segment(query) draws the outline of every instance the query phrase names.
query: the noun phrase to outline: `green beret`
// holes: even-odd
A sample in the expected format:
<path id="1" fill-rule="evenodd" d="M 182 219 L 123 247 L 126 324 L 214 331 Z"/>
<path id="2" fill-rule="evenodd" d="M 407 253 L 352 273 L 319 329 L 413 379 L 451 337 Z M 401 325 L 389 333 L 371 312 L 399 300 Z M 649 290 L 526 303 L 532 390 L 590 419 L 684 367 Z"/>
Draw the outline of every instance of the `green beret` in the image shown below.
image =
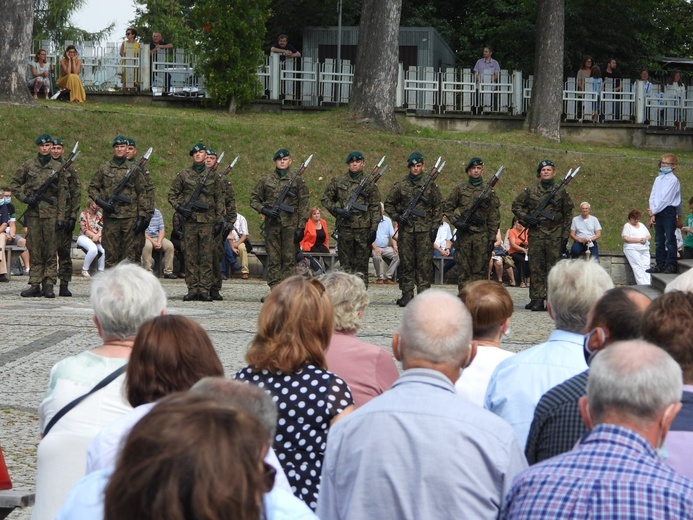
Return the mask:
<path id="1" fill-rule="evenodd" d="M 287 157 L 290 157 L 290 152 L 286 149 L 282 148 L 275 152 L 274 156 L 273 157 L 273 161 L 278 161 L 276 160 L 280 159 Z"/>
<path id="2" fill-rule="evenodd" d="M 472 167 L 479 166 L 483 166 L 484 164 L 482 159 L 477 157 L 475 157 L 470 160 L 465 169 L 465 172 L 468 172 Z"/>
<path id="3" fill-rule="evenodd" d="M 550 166 L 555 168 L 555 166 L 553 162 L 549 160 L 543 160 L 538 164 L 537 171 L 537 176 L 539 176 L 540 172 L 543 167 Z"/>
<path id="4" fill-rule="evenodd" d="M 347 156 L 346 161 L 347 165 L 353 161 L 360 161 L 365 160 L 363 154 L 359 151 L 353 151 Z"/>
<path id="5" fill-rule="evenodd" d="M 210 156 L 214 156 L 216 157 L 218 155 L 216 151 L 210 148 L 207 148 L 207 155 Z"/>
<path id="6" fill-rule="evenodd" d="M 113 139 L 112 146 L 125 145 L 129 144 L 128 143 L 128 139 L 124 136 L 122 135 L 118 135 Z"/>
<path id="7" fill-rule="evenodd" d="M 63 142 L 60 138 L 54 137 L 53 137 L 51 141 L 53 145 L 62 146 L 64 146 Z"/>
<path id="8" fill-rule="evenodd" d="M 192 156 L 196 153 L 202 151 L 207 151 L 206 146 L 202 143 L 198 143 L 190 150 L 189 155 Z"/>
<path id="9" fill-rule="evenodd" d="M 136 147 L 136 143 L 134 139 L 127 137 L 126 136 L 126 141 L 128 146 Z"/>
<path id="10" fill-rule="evenodd" d="M 37 145 L 48 144 L 52 143 L 52 140 L 50 135 L 46 134 L 42 134 L 36 138 L 35 143 Z"/>
<path id="11" fill-rule="evenodd" d="M 411 153 L 407 160 L 407 166 L 410 167 L 417 164 L 425 162 L 424 161 L 424 159 L 423 155 L 419 152 L 414 152 L 412 153 Z"/>

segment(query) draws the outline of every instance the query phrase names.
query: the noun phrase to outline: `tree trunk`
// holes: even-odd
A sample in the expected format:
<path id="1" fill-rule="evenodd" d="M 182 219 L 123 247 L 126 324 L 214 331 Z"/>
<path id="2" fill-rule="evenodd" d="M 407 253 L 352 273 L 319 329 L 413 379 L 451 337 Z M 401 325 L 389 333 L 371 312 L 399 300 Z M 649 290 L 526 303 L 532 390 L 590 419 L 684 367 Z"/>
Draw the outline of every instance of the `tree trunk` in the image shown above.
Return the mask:
<path id="1" fill-rule="evenodd" d="M 564 27 L 565 11 L 564 0 L 539 0 L 538 7 L 537 28 L 538 36 L 536 46 L 534 80 L 530 105 L 524 127 L 543 137 L 556 141 L 560 141 L 560 126 L 562 110 L 564 42 Z"/>
<path id="2" fill-rule="evenodd" d="M 26 79 L 27 64 L 31 52 L 33 17 L 33 0 L 13 0 L 11 1 L 3 1 L 3 12 L 0 18 L 0 63 L 0 101 L 24 104 L 31 104 L 35 102 L 29 92 Z"/>
<path id="3" fill-rule="evenodd" d="M 350 110 L 371 120 L 376 127 L 388 131 L 399 131 L 400 127 L 396 119 L 394 110 L 395 106 L 399 50 L 399 25 L 403 0 L 364 0 L 359 28 L 359 37 L 352 92 L 350 102 Z"/>

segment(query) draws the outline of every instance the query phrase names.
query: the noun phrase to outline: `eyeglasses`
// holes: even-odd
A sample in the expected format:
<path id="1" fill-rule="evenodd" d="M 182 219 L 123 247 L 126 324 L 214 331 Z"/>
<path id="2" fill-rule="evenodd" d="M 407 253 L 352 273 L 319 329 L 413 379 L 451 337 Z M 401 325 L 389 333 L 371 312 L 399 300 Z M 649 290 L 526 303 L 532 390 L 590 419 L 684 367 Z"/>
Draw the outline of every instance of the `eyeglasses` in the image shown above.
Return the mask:
<path id="1" fill-rule="evenodd" d="M 273 489 L 275 482 L 276 473 L 276 469 L 268 463 L 263 462 L 263 481 L 265 488 L 265 493 L 269 492 Z"/>

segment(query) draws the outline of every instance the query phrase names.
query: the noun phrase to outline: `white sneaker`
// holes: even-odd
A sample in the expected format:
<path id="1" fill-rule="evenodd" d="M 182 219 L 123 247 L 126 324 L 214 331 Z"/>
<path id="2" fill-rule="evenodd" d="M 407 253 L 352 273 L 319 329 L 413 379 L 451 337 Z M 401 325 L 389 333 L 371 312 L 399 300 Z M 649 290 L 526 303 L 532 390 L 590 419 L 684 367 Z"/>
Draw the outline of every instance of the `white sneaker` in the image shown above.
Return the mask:
<path id="1" fill-rule="evenodd" d="M 88 278 L 92 277 L 91 276 L 88 270 L 82 270 L 82 276 Z"/>

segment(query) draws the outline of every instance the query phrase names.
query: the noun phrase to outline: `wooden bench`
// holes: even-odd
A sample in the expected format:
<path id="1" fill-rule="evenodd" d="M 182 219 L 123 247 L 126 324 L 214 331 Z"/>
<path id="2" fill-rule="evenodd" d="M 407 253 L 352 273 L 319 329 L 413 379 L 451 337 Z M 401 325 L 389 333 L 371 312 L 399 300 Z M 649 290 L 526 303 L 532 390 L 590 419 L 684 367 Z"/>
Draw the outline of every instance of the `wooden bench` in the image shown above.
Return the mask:
<path id="1" fill-rule="evenodd" d="M 445 263 L 449 261 L 454 261 L 454 257 L 452 256 L 445 257 L 443 256 L 438 257 L 434 256 L 433 258 L 434 280 L 434 284 L 440 285 L 444 284 L 445 272 Z"/>
<path id="2" fill-rule="evenodd" d="M 11 265 L 13 260 L 15 259 L 25 251 L 26 251 L 26 247 L 21 247 L 17 245 L 11 244 L 13 245 L 5 245 L 5 256 L 4 260 L 6 263 L 7 269 L 7 273 L 8 277 L 12 277 L 11 270 Z"/>
<path id="3" fill-rule="evenodd" d="M 264 242 L 252 242 L 252 253 L 261 263 L 263 267 L 263 279 L 267 280 L 268 270 L 268 257 L 265 244 Z M 318 260 L 322 260 L 324 263 L 326 271 L 333 269 L 338 260 L 338 257 L 333 245 L 330 248 L 330 253 L 305 253 Z"/>
<path id="4" fill-rule="evenodd" d="M 0 490 L 0 520 L 4 519 L 12 513 L 17 508 L 25 508 L 33 505 L 35 501 L 35 494 L 33 491 L 25 489 Z"/>

